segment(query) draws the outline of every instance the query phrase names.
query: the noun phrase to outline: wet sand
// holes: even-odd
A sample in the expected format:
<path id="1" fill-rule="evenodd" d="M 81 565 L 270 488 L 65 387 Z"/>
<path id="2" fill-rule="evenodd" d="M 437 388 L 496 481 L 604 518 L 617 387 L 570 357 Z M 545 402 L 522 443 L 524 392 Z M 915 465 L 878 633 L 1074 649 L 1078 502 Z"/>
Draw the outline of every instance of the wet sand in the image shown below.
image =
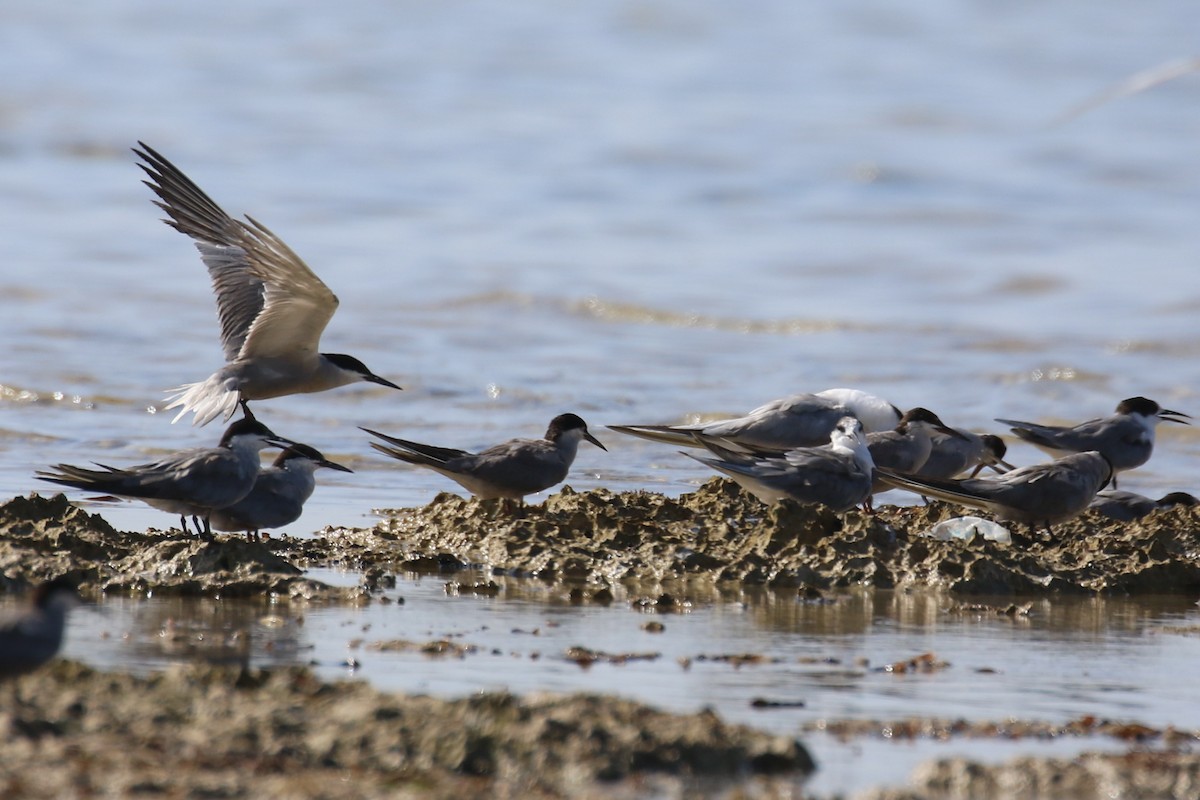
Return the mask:
<path id="1" fill-rule="evenodd" d="M 1089 515 L 1056 527 L 1052 537 L 1014 530 L 1014 544 L 931 540 L 918 533 L 959 512 L 950 506 L 884 507 L 874 516 L 844 515 L 788 504 L 768 509 L 726 481 L 715 479 L 677 500 L 652 493 L 560 492 L 536 507 L 440 495 L 425 508 L 396 510 L 369 529 L 329 529 L 311 537 L 275 536 L 262 543 L 226 535 L 206 542 L 174 531 L 120 532 L 59 496 L 14 498 L 0 508 L 0 591 L 19 591 L 48 576 L 70 574 L 90 595 L 166 593 L 215 597 L 268 596 L 285 603 L 370 603 L 381 595 L 395 572 L 484 567 L 555 583 L 575 602 L 633 602 L 667 611 L 678 603 L 714 601 L 728 587 L 760 583 L 816 596 L 841 586 L 869 586 L 948 593 L 967 603 L 975 594 L 1192 593 L 1200 589 L 1200 510 L 1166 509 L 1132 525 Z M 16 683 L 22 702 L 5 706 L 10 735 L 0 749 L 0 788 L 34 797 L 85 795 L 106 786 L 156 796 L 344 796 L 348 784 L 360 797 L 478 793 L 545 796 L 676 796 L 699 793 L 770 796 L 786 795 L 812 766 L 801 743 L 722 723 L 714 714 L 674 715 L 615 698 L 478 696 L 453 702 L 381 693 L 360 682 L 324 684 L 302 669 L 250 673 L 193 666 L 143 678 L 61 662 Z M 1093 753 L 1074 760 L 1030 757 L 990 766 L 957 759 L 932 761 L 916 771 L 912 790 L 868 792 L 870 798 L 1087 797 L 1112 790 L 1144 796 L 1194 796 L 1200 780 L 1200 760 L 1185 750 L 1199 738 L 1192 732 L 1142 730 L 1133 722 L 1114 732 L 1096 723 L 1084 733 L 1130 743 L 1128 753 Z M 303 569 L 336 566 L 364 573 L 359 587 L 335 587 L 307 578 Z M 1010 726 L 969 726 L 971 735 L 1011 738 Z M 876 736 L 879 724 L 846 725 L 839 736 Z M 1050 736 L 1028 720 L 1025 736 Z M 457 587 L 460 592 L 488 592 L 487 584 Z M 184 753 L 177 763 L 164 764 L 162 753 Z"/>

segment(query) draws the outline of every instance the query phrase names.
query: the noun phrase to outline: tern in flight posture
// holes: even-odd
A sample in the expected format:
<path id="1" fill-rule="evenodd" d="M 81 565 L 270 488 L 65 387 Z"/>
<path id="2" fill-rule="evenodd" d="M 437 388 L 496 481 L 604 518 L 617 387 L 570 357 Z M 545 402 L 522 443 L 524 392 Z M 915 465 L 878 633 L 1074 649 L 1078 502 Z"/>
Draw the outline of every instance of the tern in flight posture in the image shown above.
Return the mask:
<path id="1" fill-rule="evenodd" d="M 283 447 L 293 443 L 272 433 L 266 426 L 252 418 L 243 418 L 228 426 L 217 447 L 192 449 L 178 452 L 155 462 L 123 469 L 100 465 L 95 469 L 58 464 L 55 471 L 37 471 L 40 480 L 115 496 L 137 499 L 156 509 L 180 515 L 182 531 L 187 532 L 186 517 L 191 516 L 201 536 L 211 536 L 210 517 L 214 511 L 233 505 L 252 490 L 260 468 L 260 451 L 269 446 Z"/>
<path id="2" fill-rule="evenodd" d="M 144 181 L 160 199 L 155 202 L 170 218 L 163 221 L 193 239 L 210 274 L 216 299 L 226 365 L 202 382 L 183 385 L 172 392 L 167 409 L 182 408 L 173 422 L 192 412 L 194 425 L 204 425 L 218 417 L 228 420 L 240 402 L 247 411 L 246 402 L 294 394 L 318 392 L 361 381 L 399 389 L 397 385 L 371 372 L 362 362 L 352 356 L 318 352 L 320 337 L 338 306 L 338 299 L 298 255 L 262 224 L 247 216 L 245 222 L 233 219 L 169 161 L 141 141 L 134 151 L 145 163 L 139 165 L 150 180 Z"/>
<path id="3" fill-rule="evenodd" d="M 720 439 L 723 446 L 751 453 L 779 453 L 799 447 L 819 446 L 828 443 L 830 435 L 843 416 L 853 416 L 861 421 L 865 431 L 885 431 L 894 428 L 900 421 L 901 413 L 895 406 L 883 399 L 855 389 L 832 389 L 821 392 L 792 395 L 766 403 L 741 417 L 704 423 L 677 425 L 645 425 L 607 426 L 613 430 L 642 438 L 680 446 L 698 447 L 702 441 L 692 434 L 711 439 Z"/>
<path id="4" fill-rule="evenodd" d="M 946 479 L 924 478 L 877 469 L 877 478 L 891 485 L 953 503 L 990 511 L 999 519 L 1026 524 L 1033 528 L 1052 525 L 1072 518 L 1083 512 L 1113 475 L 1112 467 L 1105 456 L 1095 451 L 1070 455 L 1050 462 L 1023 467 L 990 478 Z"/>
<path id="5" fill-rule="evenodd" d="M 260 471 L 249 494 L 230 506 L 215 510 L 211 516 L 211 526 L 218 531 L 245 531 L 249 540 L 258 540 L 260 529 L 281 527 L 296 521 L 301 515 L 304 504 L 315 489 L 314 471 L 321 467 L 346 472 L 353 472 L 349 468 L 326 459 L 320 452 L 308 445 L 295 443 L 282 450 L 272 465 Z"/>
<path id="6" fill-rule="evenodd" d="M 564 480 L 575 458 L 579 442 L 585 440 L 604 450 L 605 446 L 589 432 L 583 419 L 571 412 L 554 417 L 543 439 L 514 439 L 488 448 L 476 454 L 456 449 L 437 447 L 392 437 L 366 428 L 361 429 L 387 443 L 372 442 L 371 446 L 379 452 L 405 462 L 430 468 L 453 480 L 481 499 L 504 498 L 519 500 L 526 495 L 546 489 Z"/>
<path id="7" fill-rule="evenodd" d="M 1150 458 L 1154 444 L 1156 426 L 1163 421 L 1187 424 L 1188 414 L 1164 409 L 1155 401 L 1142 397 L 1134 397 L 1120 401 L 1114 414 L 1104 418 L 1089 420 L 1071 427 L 1052 426 L 1005 419 L 995 420 L 1010 426 L 1015 435 L 1053 455 L 1094 450 L 1104 455 L 1113 467 L 1113 487 L 1116 488 L 1116 474 L 1142 465 Z"/>
<path id="8" fill-rule="evenodd" d="M 696 440 L 708 449 L 716 458 L 684 454 L 730 477 L 765 503 L 772 504 L 788 498 L 807 505 L 824 505 L 839 513 L 867 503 L 872 490 L 873 463 L 861 422 L 855 417 L 843 416 L 830 433 L 828 445 L 796 448 L 779 454 L 749 454 L 725 447 L 723 438 L 696 433 Z"/>

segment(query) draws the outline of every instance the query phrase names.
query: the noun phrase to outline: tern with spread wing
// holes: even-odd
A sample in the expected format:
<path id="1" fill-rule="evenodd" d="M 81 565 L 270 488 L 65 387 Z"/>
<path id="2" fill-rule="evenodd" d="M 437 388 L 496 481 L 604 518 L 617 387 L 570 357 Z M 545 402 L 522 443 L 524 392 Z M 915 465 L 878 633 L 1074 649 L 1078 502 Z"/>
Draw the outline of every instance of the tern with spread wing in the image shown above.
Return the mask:
<path id="1" fill-rule="evenodd" d="M 139 165 L 149 178 L 146 183 L 160 199 L 155 203 L 170 217 L 164 221 L 193 240 L 208 270 L 216 298 L 226 365 L 202 382 L 184 385 L 172 393 L 167 409 L 181 408 L 174 421 L 193 412 L 193 424 L 204 425 L 219 416 L 228 421 L 239 404 L 293 394 L 318 392 L 361 381 L 399 389 L 397 385 L 371 372 L 362 362 L 352 356 L 318 352 L 320 338 L 338 306 L 338 299 L 294 251 L 263 225 L 247 215 L 245 222 L 233 219 L 182 172 L 153 149 L 141 142 L 135 152 L 145 163 Z"/>
<path id="2" fill-rule="evenodd" d="M 229 426 L 216 447 L 185 450 L 148 464 L 121 469 L 100 465 L 95 469 L 58 464 L 53 471 L 37 471 L 38 479 L 58 484 L 121 497 L 137 499 L 157 509 L 180 515 L 182 530 L 187 531 L 186 517 L 191 516 L 202 536 L 211 536 L 210 517 L 214 511 L 234 504 L 251 492 L 259 471 L 261 450 L 269 446 L 287 447 L 291 442 L 275 435 L 266 426 L 252 418 L 243 418 Z"/>
<path id="3" fill-rule="evenodd" d="M 423 444 L 389 436 L 366 428 L 361 429 L 387 443 L 371 442 L 371 446 L 381 453 L 405 462 L 429 468 L 453 480 L 481 499 L 505 498 L 518 500 L 529 494 L 544 490 L 564 480 L 576 456 L 579 443 L 585 440 L 604 450 L 605 446 L 589 432 L 583 419 L 571 412 L 553 418 L 543 439 L 514 439 L 488 448 L 478 453 Z"/>
<path id="4" fill-rule="evenodd" d="M 215 510 L 210 517 L 212 528 L 221 531 L 244 531 L 250 540 L 258 539 L 260 530 L 289 525 L 301 516 L 304 504 L 315 490 L 316 483 L 314 473 L 319 467 L 345 472 L 353 472 L 349 468 L 327 459 L 313 447 L 303 444 L 295 443 L 282 450 L 271 466 L 261 469 L 249 494 L 230 506 Z"/>

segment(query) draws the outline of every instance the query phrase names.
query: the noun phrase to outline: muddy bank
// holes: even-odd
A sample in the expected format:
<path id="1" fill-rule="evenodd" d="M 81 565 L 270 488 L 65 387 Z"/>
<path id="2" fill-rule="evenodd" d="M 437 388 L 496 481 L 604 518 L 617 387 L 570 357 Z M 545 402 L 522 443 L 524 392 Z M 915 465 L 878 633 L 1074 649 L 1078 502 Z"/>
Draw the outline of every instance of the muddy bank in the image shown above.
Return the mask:
<path id="1" fill-rule="evenodd" d="M 821 589 L 859 585 L 901 589 L 938 589 L 970 594 L 1042 594 L 1052 592 L 1167 592 L 1200 590 L 1200 509 L 1179 508 L 1157 512 L 1139 523 L 1119 523 L 1092 513 L 1055 528 L 1053 538 L 1014 530 L 1012 545 L 978 539 L 939 541 L 919 535 L 937 523 L 963 513 L 947 503 L 912 507 L 885 506 L 873 517 L 855 511 L 841 516 L 822 508 L 788 504 L 766 507 L 728 480 L 712 479 L 695 492 L 674 499 L 651 493 L 572 492 L 568 487 L 540 505 L 509 514 L 498 502 L 477 502 L 442 493 L 423 509 L 391 511 L 389 518 L 367 531 L 334 531 L 326 538 L 355 540 L 373 551 L 390 546 L 413 562 L 481 564 L 503 571 L 602 584 L 636 580 L 663 581 L 690 577 Z"/>
<path id="2" fill-rule="evenodd" d="M 846 741 L 864 737 L 900 743 L 921 739 L 948 741 L 960 739 L 1043 742 L 1065 738 L 1083 738 L 1099 743 L 1123 743 L 1129 748 L 1121 752 L 1084 752 L 1072 758 L 1020 756 L 1001 763 L 985 763 L 960 757 L 934 759 L 916 766 L 905 788 L 877 788 L 854 794 L 854 800 L 972 800 L 979 797 L 994 800 L 1090 800 L 1101 797 L 1152 798 L 1190 798 L 1200 796 L 1200 755 L 1193 751 L 1200 740 L 1200 731 L 1170 727 L 1162 728 L 1086 716 L 1061 724 L 1013 719 L 975 722 L 919 718 L 885 721 L 854 720 L 804 726 L 806 731 L 818 730 Z"/>
<path id="3" fill-rule="evenodd" d="M 391 511 L 374 527 L 329 529 L 311 537 L 277 536 L 264 543 L 250 543 L 235 535 L 205 542 L 175 531 L 117 532 L 100 517 L 72 507 L 63 496 L 16 498 L 0 508 L 0 573 L 27 581 L 65 572 L 103 591 L 262 594 L 317 600 L 363 601 L 397 571 L 449 571 L 471 565 L 570 584 L 580 600 L 611 600 L 615 589 L 636 583 L 675 586 L 685 600 L 691 586 L 736 582 L 801 588 L 815 592 L 846 586 L 940 590 L 968 594 L 1127 593 L 1200 591 L 1200 509 L 1180 507 L 1159 511 L 1136 523 L 1120 523 L 1091 513 L 1056 527 L 1052 537 L 1014 530 L 1011 545 L 976 539 L 939 541 L 919 534 L 962 511 L 946 504 L 910 507 L 883 506 L 873 517 L 854 511 L 840 517 L 824 509 L 787 504 L 767 508 L 731 482 L 714 478 L 695 492 L 672 498 L 648 492 L 614 493 L 603 490 L 578 493 L 566 488 L 533 507 L 440 494 L 426 507 Z M 360 589 L 334 589 L 305 578 L 303 568 L 335 566 L 362 571 L 368 576 Z"/>
<path id="4" fill-rule="evenodd" d="M 867 791 L 855 796 L 854 800 L 974 800 L 979 797 L 994 800 L 1094 800 L 1100 798 L 1158 798 L 1166 800 L 1200 797 L 1200 754 L 1171 750 L 1132 750 L 1122 753 L 1084 753 L 1072 759 L 1020 757 L 999 765 L 989 765 L 962 758 L 941 759 L 921 765 L 913 772 L 910 788 Z"/>
<path id="5" fill-rule="evenodd" d="M 118 532 L 98 514 L 85 513 L 60 494 L 49 497 L 32 496 L 15 498 L 0 507 L 0 590 L 18 589 L 54 576 L 67 576 L 77 581 L 85 593 L 114 592 L 141 594 L 152 592 L 232 597 L 270 594 L 283 597 L 349 602 L 369 599 L 364 588 L 336 588 L 305 578 L 303 570 L 282 553 L 232 535 L 208 541 L 175 531 Z"/>
<path id="6" fill-rule="evenodd" d="M 583 695 L 521 699 L 507 694 L 481 694 L 455 701 L 382 693 L 361 682 L 323 683 L 303 669 L 246 672 L 194 665 L 147 677 L 101 672 L 62 660 L 16 682 L 17 704 L 6 703 L 0 713 L 0 795 L 42 798 L 75 796 L 218 797 L 271 797 L 640 796 L 647 785 L 675 789 L 757 779 L 790 787 L 813 768 L 809 754 L 795 741 L 723 723 L 714 714 L 672 715 L 627 701 Z"/>

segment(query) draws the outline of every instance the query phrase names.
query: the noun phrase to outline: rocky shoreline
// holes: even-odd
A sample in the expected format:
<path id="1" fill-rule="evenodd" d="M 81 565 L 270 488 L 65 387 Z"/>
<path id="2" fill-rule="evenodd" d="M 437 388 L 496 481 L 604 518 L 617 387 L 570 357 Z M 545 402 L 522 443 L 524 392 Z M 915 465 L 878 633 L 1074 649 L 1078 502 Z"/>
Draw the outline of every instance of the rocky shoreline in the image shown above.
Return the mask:
<path id="1" fill-rule="evenodd" d="M 205 541 L 173 531 L 121 532 L 58 495 L 17 497 L 0 506 L 0 592 L 17 592 L 47 577 L 68 574 L 89 594 L 269 597 L 284 603 L 368 603 L 382 599 L 394 574 L 486 567 L 495 574 L 527 576 L 552 584 L 573 602 L 673 604 L 716 601 L 728 587 L 770 586 L 816 598 L 848 586 L 938 592 L 968 603 L 973 595 L 1192 593 L 1200 591 L 1200 510 L 1181 507 L 1156 512 L 1138 523 L 1120 523 L 1090 514 L 1056 528 L 1052 538 L 1014 530 L 1014 543 L 931 539 L 920 532 L 958 513 L 950 506 L 882 507 L 875 516 L 834 514 L 789 503 L 769 509 L 716 478 L 693 493 L 674 499 L 651 493 L 559 492 L 538 506 L 517 507 L 442 494 L 424 508 L 389 511 L 371 528 L 335 528 L 308 537 L 278 536 L 256 543 L 232 535 Z M 0 795 L 39 797 L 144 794 L 148 796 L 446 797 L 485 793 L 501 797 L 794 796 L 813 763 L 802 743 L 724 723 L 713 714 L 677 715 L 611 697 L 575 696 L 549 698 L 483 695 L 452 701 L 384 694 L 361 682 L 323 683 L 306 670 L 242 671 L 195 665 L 148 676 L 103 672 L 62 661 L 17 681 L 0 717 L 9 734 L 0 747 Z M 1089 797 L 1116 791 L 1121 796 L 1194 796 L 1200 784 L 1195 732 L 1173 732 L 1156 737 L 1130 737 L 1127 753 L 1089 753 L 1076 759 L 1029 757 L 994 766 L 947 758 L 920 766 L 909 789 L 866 792 L 871 800 L 977 797 Z M 336 566 L 363 573 L 359 586 L 335 587 L 310 578 L 305 569 Z M 839 737 L 873 736 L 873 722 L 843 725 Z M 1010 732 L 978 729 L 969 735 L 1007 737 Z M 455 590 L 487 593 L 489 584 L 471 584 Z M 1098 727 L 1085 735 L 1124 738 Z M 1037 721 L 1021 723 L 1039 737 Z"/>
<path id="2" fill-rule="evenodd" d="M 312 537 L 275 536 L 260 544 L 231 535 L 205 541 L 174 531 L 119 532 L 98 516 L 71 505 L 63 495 L 18 497 L 0 507 L 0 573 L 25 583 L 67 573 L 90 591 L 235 596 L 265 595 L 311 601 L 367 601 L 381 578 L 403 571 L 442 572 L 472 566 L 564 584 L 581 600 L 608 600 L 626 584 L 668 584 L 679 599 L 699 598 L 728 582 L 799 588 L 813 592 L 852 586 L 948 592 L 960 595 L 1042 595 L 1060 593 L 1171 593 L 1200 591 L 1200 509 L 1182 506 L 1158 511 L 1135 523 L 1123 523 L 1090 513 L 1056 527 L 1052 535 L 1013 531 L 1013 542 L 938 540 L 920 534 L 959 512 L 946 504 L 906 507 L 884 506 L 872 517 L 855 511 L 841 516 L 823 509 L 787 503 L 768 508 L 723 479 L 713 479 L 696 491 L 674 499 L 648 492 L 613 493 L 605 490 L 578 493 L 566 488 L 534 507 L 440 495 L 424 508 L 384 511 L 382 520 L 370 528 L 329 528 Z M 332 588 L 305 576 L 304 569 L 331 566 L 360 571 L 366 576 L 361 588 Z"/>

